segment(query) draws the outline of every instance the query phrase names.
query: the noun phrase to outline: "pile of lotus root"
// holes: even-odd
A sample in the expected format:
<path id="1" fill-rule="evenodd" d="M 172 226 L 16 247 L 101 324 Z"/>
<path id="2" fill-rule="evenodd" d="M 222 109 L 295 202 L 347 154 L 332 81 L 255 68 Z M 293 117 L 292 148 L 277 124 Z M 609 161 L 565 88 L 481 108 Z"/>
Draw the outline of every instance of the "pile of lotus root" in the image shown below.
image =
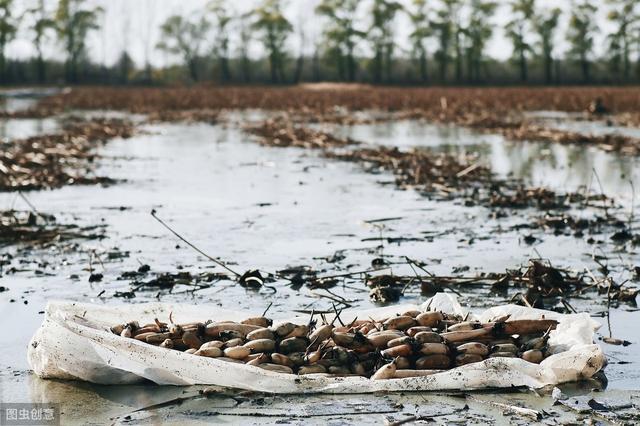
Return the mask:
<path id="1" fill-rule="evenodd" d="M 410 311 L 384 320 L 356 319 L 348 324 L 334 325 L 336 320 L 341 321 L 338 314 L 331 324 L 322 315 L 322 325 L 311 318 L 309 324 L 280 323 L 275 325 L 267 317 L 253 317 L 240 322 L 225 321 L 217 322 L 210 321 L 181 324 L 164 323 L 156 319 L 154 323 L 141 326 L 135 321 L 115 326 L 110 329 L 115 334 L 171 350 L 176 350 L 197 356 L 209 357 L 228 362 L 241 363 L 277 372 L 302 375 L 317 374 L 336 376 L 364 376 L 375 380 L 422 376 L 495 357 L 518 357 L 532 363 L 540 363 L 547 355 L 547 343 L 550 331 L 557 327 L 557 321 L 542 318 L 537 320 L 509 320 L 509 316 L 482 323 L 435 311 L 427 312 Z"/>

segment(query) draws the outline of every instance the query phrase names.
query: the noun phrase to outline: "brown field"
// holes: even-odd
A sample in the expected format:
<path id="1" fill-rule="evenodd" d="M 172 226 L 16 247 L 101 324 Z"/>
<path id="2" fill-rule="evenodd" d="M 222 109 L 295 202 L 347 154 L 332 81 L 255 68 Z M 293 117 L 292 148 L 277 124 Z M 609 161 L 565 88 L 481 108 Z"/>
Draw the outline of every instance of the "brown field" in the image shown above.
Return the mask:
<path id="1" fill-rule="evenodd" d="M 625 126 L 640 126 L 640 87 L 470 88 L 448 88 L 444 87 L 422 88 L 378 87 L 362 85 L 319 84 L 284 87 L 218 87 L 210 86 L 138 88 L 124 87 L 79 87 L 42 100 L 36 108 L 8 115 L 43 117 L 71 110 L 117 110 L 147 114 L 150 121 L 192 121 L 215 122 L 222 110 L 256 109 L 288 112 L 292 121 L 300 123 L 328 122 L 349 123 L 380 121 L 405 118 L 422 119 L 433 122 L 453 123 L 483 131 L 503 134 L 509 139 L 592 145 L 608 151 L 616 151 L 631 155 L 640 155 L 640 140 L 627 136 L 613 135 L 597 136 L 542 127 L 526 118 L 522 113 L 530 111 L 557 111 L 583 113 L 582 120 L 605 119 L 612 123 Z M 601 101 L 607 114 L 590 114 L 587 109 L 597 99 Z M 353 115 L 358 111 L 378 111 L 386 114 Z"/>
<path id="2" fill-rule="evenodd" d="M 154 88 L 108 87 L 80 87 L 46 99 L 41 105 L 54 109 L 111 109 L 144 112 L 164 110 L 219 109 L 235 109 L 258 108 L 270 110 L 281 110 L 327 112 L 338 106 L 353 110 L 378 109 L 397 112 L 418 110 L 426 115 L 451 117 L 455 114 L 511 112 L 542 110 L 551 110 L 577 112 L 585 110 L 590 102 L 599 97 L 614 114 L 633 113 L 640 111 L 640 87 L 569 87 L 547 88 L 408 88 L 361 86 L 354 88 L 350 86 L 331 85 L 318 87 L 221 87 L 203 86 Z"/>

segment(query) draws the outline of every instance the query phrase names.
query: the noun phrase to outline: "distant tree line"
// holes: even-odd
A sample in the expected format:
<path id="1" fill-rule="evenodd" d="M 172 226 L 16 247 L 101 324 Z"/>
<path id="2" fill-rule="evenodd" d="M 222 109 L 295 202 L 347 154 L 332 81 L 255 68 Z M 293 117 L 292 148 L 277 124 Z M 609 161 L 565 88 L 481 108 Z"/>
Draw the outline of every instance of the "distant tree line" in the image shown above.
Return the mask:
<path id="1" fill-rule="evenodd" d="M 297 83 L 303 81 L 335 81 L 395 84 L 577 83 L 640 83 L 640 0 L 571 0 L 567 28 L 560 28 L 562 9 L 540 7 L 535 0 L 509 0 L 502 3 L 490 0 L 412 0 L 408 5 L 392 0 L 321 0 L 315 9 L 316 18 L 322 22 L 322 34 L 305 53 L 307 35 L 304 24 L 296 26 L 284 15 L 285 2 L 281 0 L 261 0 L 255 9 L 243 14 L 234 14 L 225 0 L 213 0 L 195 16 L 170 15 L 160 26 L 161 39 L 155 48 L 174 58 L 179 58 L 181 64 L 155 69 L 147 62 L 143 68 L 136 69 L 125 44 L 120 60 L 111 67 L 90 62 L 87 52 L 87 38 L 90 32 L 99 31 L 102 9 L 88 6 L 83 0 L 59 0 L 54 8 L 48 9 L 44 0 L 38 0 L 20 16 L 16 15 L 14 0 L 0 0 L 0 81 L 5 84 L 66 82 L 71 83 L 159 83 L 186 80 L 226 83 Z M 495 32 L 494 14 L 501 3 L 509 6 L 509 20 L 503 28 L 512 48 L 512 60 L 503 62 L 488 57 L 486 49 Z M 25 60 L 7 60 L 6 49 L 21 30 L 34 45 L 35 57 Z M 45 60 L 43 44 L 54 38 L 64 50 L 64 62 Z M 397 20 L 403 13 L 410 25 L 407 50 L 398 47 Z M 605 8 L 613 31 L 602 35 L 596 23 L 598 7 Z M 594 47 L 596 36 L 606 36 L 605 55 L 595 57 Z M 265 55 L 262 59 L 249 58 L 250 43 L 259 43 Z M 561 58 L 557 51 L 557 40 L 563 36 L 570 48 Z M 289 50 L 292 45 L 300 45 L 295 55 Z"/>

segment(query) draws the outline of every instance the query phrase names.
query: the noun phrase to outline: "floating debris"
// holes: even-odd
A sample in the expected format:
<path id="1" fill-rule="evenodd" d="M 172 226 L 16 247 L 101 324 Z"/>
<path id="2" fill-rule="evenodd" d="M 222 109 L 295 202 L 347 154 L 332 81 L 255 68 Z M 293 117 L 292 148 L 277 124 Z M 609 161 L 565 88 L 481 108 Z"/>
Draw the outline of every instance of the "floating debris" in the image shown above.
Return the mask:
<path id="1" fill-rule="evenodd" d="M 94 119 L 90 121 L 79 121 L 73 120 L 65 125 L 62 133 L 49 135 L 35 136 L 25 139 L 6 142 L 0 142 L 0 191 L 20 191 L 59 187 L 72 184 L 102 184 L 113 183 L 112 178 L 92 176 L 93 164 L 96 157 L 94 149 L 97 143 L 118 137 L 125 138 L 131 137 L 133 133 L 133 125 L 127 121 L 112 119 Z"/>
<path id="2" fill-rule="evenodd" d="M 612 238 L 615 242 L 636 238 L 623 232 L 628 221 L 623 219 L 615 202 L 605 195 L 578 191 L 572 192 L 559 192 L 545 188 L 528 186 L 522 180 L 513 178 L 499 178 L 486 166 L 482 165 L 476 154 L 455 155 L 432 151 L 427 149 L 414 149 L 402 150 L 396 147 L 373 147 L 349 149 L 354 141 L 337 138 L 325 132 L 307 129 L 291 122 L 287 116 L 280 116 L 247 128 L 249 132 L 260 136 L 260 143 L 271 146 L 291 146 L 309 149 L 318 149 L 328 158 L 359 163 L 370 173 L 391 172 L 395 177 L 395 185 L 401 189 L 413 188 L 430 197 L 442 200 L 461 200 L 465 206 L 483 206 L 492 210 L 496 218 L 508 216 L 507 210 L 532 208 L 544 212 L 543 216 L 535 218 L 524 226 L 550 231 L 558 236 L 564 228 L 572 228 L 576 237 L 583 237 L 587 231 L 591 234 L 618 229 Z M 577 219 L 565 212 L 573 208 L 583 209 L 587 207 L 604 210 L 605 216 L 596 215 L 593 219 Z M 524 240 L 528 245 L 536 241 L 529 238 Z"/>
<path id="3" fill-rule="evenodd" d="M 545 302 L 563 298 L 570 298 L 588 291 L 607 296 L 604 300 L 609 300 L 634 304 L 640 289 L 617 284 L 608 276 L 598 280 L 586 271 L 582 273 L 575 273 L 552 266 L 549 262 L 538 259 L 530 259 L 528 266 L 500 273 L 483 273 L 476 276 L 439 276 L 434 274 L 409 276 L 381 275 L 367 277 L 365 283 L 371 289 L 370 298 L 374 301 L 383 304 L 397 302 L 407 290 L 419 286 L 421 294 L 429 296 L 439 292 L 470 285 L 489 288 L 490 292 L 506 294 L 510 289 L 525 288 L 525 294 L 517 293 L 521 299 L 513 299 L 515 303 L 541 308 L 549 308 Z"/>
<path id="4" fill-rule="evenodd" d="M 247 132 L 260 137 L 260 143 L 264 145 L 279 147 L 295 147 L 311 149 L 325 149 L 341 147 L 358 144 L 358 142 L 351 139 L 344 139 L 338 138 L 326 132 L 311 129 L 294 124 L 288 116 L 279 116 L 279 117 L 268 119 L 257 125 L 248 126 L 244 127 Z"/>
<path id="5" fill-rule="evenodd" d="M 64 241 L 76 239 L 86 239 L 88 240 L 104 238 L 104 226 L 83 227 L 73 224 L 66 224 L 58 223 L 53 215 L 46 215 L 31 211 L 22 211 L 8 210 L 6 211 L 0 211 L 0 246 L 6 246 L 20 244 L 25 244 L 43 247 L 49 244 L 56 244 Z"/>

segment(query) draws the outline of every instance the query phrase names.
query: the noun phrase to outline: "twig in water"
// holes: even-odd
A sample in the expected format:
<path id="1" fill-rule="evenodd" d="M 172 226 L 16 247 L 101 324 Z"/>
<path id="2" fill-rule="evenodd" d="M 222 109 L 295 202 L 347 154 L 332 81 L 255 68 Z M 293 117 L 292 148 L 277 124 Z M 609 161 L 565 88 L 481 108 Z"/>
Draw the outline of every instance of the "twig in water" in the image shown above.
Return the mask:
<path id="1" fill-rule="evenodd" d="M 403 295 L 408 287 L 414 282 L 416 278 L 412 277 L 410 281 L 402 288 L 401 293 Z M 419 276 L 418 278 L 422 284 L 422 281 Z"/>
<path id="2" fill-rule="evenodd" d="M 340 314 L 342 313 L 342 308 L 339 313 L 334 303 L 331 304 L 336 315 L 332 323 L 333 326 L 333 322 L 337 319 L 342 326 L 344 327 L 345 325 L 340 318 Z"/>
<path id="3" fill-rule="evenodd" d="M 532 308 L 534 308 L 522 293 L 518 292 L 512 297 L 510 302 L 512 302 L 516 300 L 519 297 L 521 301 L 523 301 L 527 307 Z"/>
<path id="4" fill-rule="evenodd" d="M 629 181 L 631 188 L 631 193 L 632 191 L 631 198 L 631 207 L 629 219 L 629 230 L 631 230 L 634 216 L 635 193 L 635 192 L 633 180 Z"/>
<path id="5" fill-rule="evenodd" d="M 101 267 L 104 272 L 106 270 L 99 254 L 98 255 L 94 249 L 92 252 L 93 254 L 96 258 L 100 264 Z"/>
<path id="6" fill-rule="evenodd" d="M 319 297 L 326 298 L 334 302 L 340 303 L 346 307 L 351 307 L 352 305 L 345 299 L 335 295 L 331 296 L 332 295 L 326 295 L 321 293 L 315 292 L 311 292 L 311 295 L 312 294 Z M 327 291 L 326 288 L 325 291 Z"/>
<path id="7" fill-rule="evenodd" d="M 374 268 L 366 270 L 352 272 L 332 275 L 320 277 L 316 277 L 315 280 L 317 281 L 336 278 L 349 277 L 354 275 L 365 274 L 371 272 L 377 272 L 391 268 L 387 267 L 386 268 L 376 269 Z"/>
<path id="8" fill-rule="evenodd" d="M 423 271 L 428 275 L 431 277 L 434 277 L 434 274 L 433 274 L 427 270 L 414 260 L 408 257 L 409 256 L 404 256 L 406 260 L 410 265 L 414 265 Z"/>
<path id="9" fill-rule="evenodd" d="M 25 195 L 20 191 L 18 191 L 18 194 L 29 207 L 33 212 L 35 214 L 38 216 L 43 217 L 41 218 L 46 219 L 46 217 L 40 213 Z"/>
<path id="10" fill-rule="evenodd" d="M 566 300 L 563 298 L 562 297 L 561 302 L 569 312 L 573 311 L 573 313 L 577 313 L 576 309 Z"/>
<path id="11" fill-rule="evenodd" d="M 185 243 L 190 246 L 190 247 L 216 264 L 222 267 L 233 274 L 237 277 L 241 277 L 242 275 L 228 267 L 225 263 L 214 258 L 204 252 L 179 234 L 170 227 L 161 219 L 156 215 L 155 208 L 151 212 L 152 217 L 155 219 L 168 230 Z"/>
<path id="12" fill-rule="evenodd" d="M 593 168 L 593 173 L 597 181 L 600 188 L 601 194 L 603 198 L 603 206 L 605 214 L 607 218 L 609 217 L 607 204 L 606 200 L 607 200 L 606 194 L 605 196 L 604 191 L 601 181 L 597 172 L 595 168 Z"/>
<path id="13" fill-rule="evenodd" d="M 273 302 L 270 302 L 270 303 L 267 307 L 262 314 L 262 317 L 264 317 L 269 310 L 273 304 Z"/>
<path id="14" fill-rule="evenodd" d="M 463 177 L 473 171 L 479 167 L 480 167 L 480 163 L 477 162 L 473 164 L 461 171 L 456 174 L 456 177 L 459 178 Z"/>
<path id="15" fill-rule="evenodd" d="M 349 329 L 351 329 L 356 322 L 358 318 L 357 315 L 353 320 L 348 326 Z"/>

